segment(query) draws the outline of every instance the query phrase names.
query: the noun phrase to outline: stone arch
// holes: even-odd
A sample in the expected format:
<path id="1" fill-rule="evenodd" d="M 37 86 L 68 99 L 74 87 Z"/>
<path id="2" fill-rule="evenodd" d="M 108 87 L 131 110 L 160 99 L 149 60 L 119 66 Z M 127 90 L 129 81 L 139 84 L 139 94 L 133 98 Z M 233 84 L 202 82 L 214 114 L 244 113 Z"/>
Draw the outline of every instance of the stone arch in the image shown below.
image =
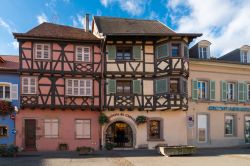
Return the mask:
<path id="1" fill-rule="evenodd" d="M 110 121 L 109 123 L 104 126 L 102 133 L 103 137 L 102 138 L 103 146 L 105 146 L 106 140 L 106 132 L 109 126 L 114 123 L 117 122 L 121 121 L 122 122 L 126 123 L 127 124 L 131 127 L 133 134 L 133 148 L 135 148 L 136 144 L 136 132 L 137 134 L 136 124 L 135 122 L 127 118 L 123 117 L 117 117 L 111 120 Z"/>

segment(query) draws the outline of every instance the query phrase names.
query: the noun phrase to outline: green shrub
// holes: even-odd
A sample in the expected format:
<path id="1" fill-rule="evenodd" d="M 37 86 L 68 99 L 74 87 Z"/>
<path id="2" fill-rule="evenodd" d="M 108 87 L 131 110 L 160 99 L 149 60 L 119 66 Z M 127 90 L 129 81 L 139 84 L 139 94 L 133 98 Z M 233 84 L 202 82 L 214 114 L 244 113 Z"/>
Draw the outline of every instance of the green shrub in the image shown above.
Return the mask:
<path id="1" fill-rule="evenodd" d="M 80 146 L 82 147 L 78 147 L 77 146 L 76 151 L 81 152 L 79 151 L 93 152 L 94 150 L 94 148 L 85 146 Z"/>
<path id="2" fill-rule="evenodd" d="M 14 145 L 11 145 L 7 146 L 1 146 L 0 149 L 0 155 L 6 157 L 12 157 L 16 155 L 18 151 L 18 147 Z"/>
<path id="3" fill-rule="evenodd" d="M 141 116 L 137 116 L 136 121 L 136 123 L 139 124 L 137 125 L 142 124 L 147 122 L 147 117 L 142 115 Z"/>
<path id="4" fill-rule="evenodd" d="M 99 124 L 102 125 L 109 122 L 109 120 L 107 116 L 105 114 L 101 113 L 99 117 Z"/>

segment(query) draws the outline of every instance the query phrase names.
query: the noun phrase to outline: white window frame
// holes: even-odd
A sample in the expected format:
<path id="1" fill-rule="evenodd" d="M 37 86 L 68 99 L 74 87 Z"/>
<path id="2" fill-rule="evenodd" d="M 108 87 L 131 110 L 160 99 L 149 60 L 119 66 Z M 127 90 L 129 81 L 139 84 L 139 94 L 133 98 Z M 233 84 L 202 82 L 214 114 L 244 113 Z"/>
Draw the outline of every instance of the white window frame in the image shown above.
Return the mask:
<path id="1" fill-rule="evenodd" d="M 209 46 L 199 46 L 199 58 L 201 59 L 205 59 L 204 54 L 205 51 L 203 50 L 206 49 L 207 56 L 206 59 L 209 59 L 210 57 Z"/>
<path id="2" fill-rule="evenodd" d="M 11 101 L 11 84 L 9 83 L 4 82 L 0 82 L 0 86 L 3 86 L 3 98 L 0 98 L 0 100 L 6 100 Z M 10 98 L 6 98 L 5 92 L 5 88 L 7 85 L 10 89 Z"/>
<path id="3" fill-rule="evenodd" d="M 44 119 L 44 137 L 47 138 L 58 138 L 59 136 L 59 120 L 55 118 L 56 119 Z M 47 123 L 50 127 L 47 132 L 50 134 L 46 135 L 46 125 Z M 56 127 L 56 131 L 55 133 L 57 134 L 53 134 L 53 127 Z M 52 126 L 55 125 L 57 126 Z"/>
<path id="4" fill-rule="evenodd" d="M 22 93 L 23 94 L 37 94 L 37 77 L 21 77 L 21 81 Z M 31 85 L 31 79 L 35 79 L 35 85 Z M 27 79 L 28 79 L 28 84 L 26 85 L 24 85 L 24 81 L 22 80 Z M 24 92 L 24 87 L 27 87 L 28 88 L 28 92 Z M 31 91 L 32 86 L 34 89 L 35 87 L 35 92 L 33 93 Z"/>
<path id="5" fill-rule="evenodd" d="M 236 87 L 235 83 L 229 82 L 227 84 L 227 100 L 230 101 L 235 100 L 235 85 Z M 230 89 L 229 89 L 231 84 L 232 86 L 233 84 L 232 95 L 232 99 L 229 98 Z"/>
<path id="6" fill-rule="evenodd" d="M 208 131 L 209 127 L 208 126 L 208 120 L 209 122 L 208 114 L 197 114 L 197 135 L 198 139 L 197 137 L 199 143 L 207 143 L 208 141 L 208 133 L 209 135 Z M 199 129 L 205 129 L 205 135 L 205 140 L 204 141 L 200 141 L 199 139 L 200 137 L 199 133 Z M 202 116 L 206 117 L 206 121 L 207 122 L 203 123 L 199 121 L 199 117 L 203 117 Z M 205 124 L 205 128 L 204 127 L 203 125 Z"/>
<path id="7" fill-rule="evenodd" d="M 93 80 L 89 79 L 66 79 L 66 95 L 69 96 L 92 96 L 93 82 Z M 72 82 L 72 86 L 70 87 L 68 86 L 70 80 Z M 76 86 L 75 87 L 74 82 L 78 82 L 78 86 Z M 90 85 L 88 86 L 87 87 L 87 83 L 89 80 Z M 82 83 L 85 85 L 81 86 L 81 84 Z M 83 93 L 81 93 L 81 90 L 83 90 Z M 88 95 L 87 91 L 88 89 L 89 93 Z M 71 94 L 68 92 L 71 91 Z M 78 91 L 73 91 L 76 90 Z M 72 90 L 69 90 L 70 89 Z"/>
<path id="8" fill-rule="evenodd" d="M 79 62 L 91 62 L 90 57 L 91 52 L 91 48 L 88 46 L 76 46 L 75 51 L 75 61 Z M 82 59 L 79 59 L 78 50 L 77 52 L 78 48 L 81 48 L 82 52 L 81 50 L 81 56 L 80 54 L 81 58 Z M 85 51 L 85 49 L 88 49 L 89 50 L 87 54 Z M 86 61 L 86 56 L 88 60 Z"/>
<path id="9" fill-rule="evenodd" d="M 224 130 L 226 130 L 226 121 L 228 120 L 232 120 L 232 127 L 231 125 L 232 129 L 231 131 L 233 132 L 228 134 L 224 131 L 226 136 L 233 136 L 235 132 L 234 129 L 235 121 L 234 123 L 235 119 L 234 115 L 225 115 L 225 123 L 224 121 L 225 125 L 224 129 L 225 128 Z"/>
<path id="10" fill-rule="evenodd" d="M 91 120 L 89 119 L 76 119 L 75 122 L 75 138 L 78 139 L 91 139 Z M 89 130 L 88 128 L 89 132 L 88 130 L 89 133 L 84 133 L 87 132 L 83 129 L 85 129 L 85 126 L 83 125 L 87 124 L 89 125 Z M 77 126 L 78 125 L 82 125 L 81 127 L 82 131 L 81 130 L 82 134 L 78 133 Z"/>
<path id="11" fill-rule="evenodd" d="M 250 97 L 249 93 L 250 89 L 250 84 L 247 84 L 247 101 L 250 101 Z"/>
<path id="12" fill-rule="evenodd" d="M 198 93 L 198 99 L 202 99 L 200 100 L 205 99 L 203 100 L 207 99 L 208 99 L 208 82 L 206 81 L 198 81 L 198 84 L 197 87 L 199 93 L 200 91 L 200 94 Z M 203 94 L 202 93 L 202 87 L 199 87 L 199 83 L 201 83 L 202 86 L 202 83 L 206 83 L 204 84 L 205 86 L 205 98 L 202 98 Z"/>
<path id="13" fill-rule="evenodd" d="M 35 54 L 35 59 L 40 60 L 49 60 L 51 57 L 51 48 L 50 44 L 46 43 L 35 43 L 35 50 L 34 48 Z M 41 45 L 41 50 L 40 50 L 37 49 L 38 45 Z M 45 53 L 47 52 L 48 53 L 48 57 L 46 59 L 45 57 Z M 41 57 L 38 57 L 38 52 L 40 51 L 41 53 Z M 44 48 L 45 48 L 46 45 L 48 48 L 48 52 L 47 50 L 46 52 Z"/>

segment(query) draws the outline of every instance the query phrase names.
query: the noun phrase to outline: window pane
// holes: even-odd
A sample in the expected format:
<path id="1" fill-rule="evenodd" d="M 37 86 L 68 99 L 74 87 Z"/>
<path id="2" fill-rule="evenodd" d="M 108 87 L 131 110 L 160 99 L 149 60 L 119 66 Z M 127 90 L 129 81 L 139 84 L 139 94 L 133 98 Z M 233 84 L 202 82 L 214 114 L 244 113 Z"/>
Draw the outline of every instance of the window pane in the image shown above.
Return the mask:
<path id="1" fill-rule="evenodd" d="M 3 98 L 3 86 L 0 86 L 0 98 Z"/>
<path id="2" fill-rule="evenodd" d="M 7 126 L 0 126 L 0 137 L 7 137 L 8 135 L 8 130 Z"/>
<path id="3" fill-rule="evenodd" d="M 156 80 L 156 93 L 166 93 L 167 91 L 167 83 L 166 79 L 159 79 L 161 80 Z"/>
<path id="4" fill-rule="evenodd" d="M 123 60 L 123 53 L 121 52 L 117 52 L 116 57 L 117 60 Z"/>
<path id="5" fill-rule="evenodd" d="M 232 116 L 226 116 L 225 123 L 225 134 L 228 135 L 232 135 L 233 133 L 233 125 L 234 117 Z"/>
<path id="6" fill-rule="evenodd" d="M 171 79 L 170 82 L 170 93 L 178 93 L 179 91 L 179 79 Z"/>
<path id="7" fill-rule="evenodd" d="M 158 46 L 157 49 L 157 57 L 160 58 L 167 57 L 168 55 L 168 48 L 167 44 L 163 44 L 165 45 Z"/>
<path id="8" fill-rule="evenodd" d="M 180 56 L 180 50 L 179 49 L 180 45 L 178 44 L 172 44 L 172 56 L 175 57 Z"/>
<path id="9" fill-rule="evenodd" d="M 10 87 L 9 86 L 5 86 L 5 97 L 6 99 L 10 99 Z"/>
<path id="10" fill-rule="evenodd" d="M 156 120 L 152 120 L 150 121 L 149 132 L 149 137 L 153 139 L 159 139 L 160 137 L 160 121 Z"/>

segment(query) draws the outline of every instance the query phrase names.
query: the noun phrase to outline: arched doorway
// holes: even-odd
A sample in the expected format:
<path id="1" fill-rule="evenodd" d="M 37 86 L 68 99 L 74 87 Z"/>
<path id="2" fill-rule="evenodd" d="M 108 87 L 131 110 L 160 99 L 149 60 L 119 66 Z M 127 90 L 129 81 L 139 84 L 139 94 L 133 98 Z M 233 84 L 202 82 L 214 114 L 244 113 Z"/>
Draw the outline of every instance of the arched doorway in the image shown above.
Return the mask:
<path id="1" fill-rule="evenodd" d="M 114 147 L 122 148 L 126 148 L 133 147 L 133 131 L 130 125 L 122 121 L 117 121 L 112 123 L 107 127 L 106 132 L 106 139 L 105 137 L 106 143 L 111 143 L 115 146 Z"/>

